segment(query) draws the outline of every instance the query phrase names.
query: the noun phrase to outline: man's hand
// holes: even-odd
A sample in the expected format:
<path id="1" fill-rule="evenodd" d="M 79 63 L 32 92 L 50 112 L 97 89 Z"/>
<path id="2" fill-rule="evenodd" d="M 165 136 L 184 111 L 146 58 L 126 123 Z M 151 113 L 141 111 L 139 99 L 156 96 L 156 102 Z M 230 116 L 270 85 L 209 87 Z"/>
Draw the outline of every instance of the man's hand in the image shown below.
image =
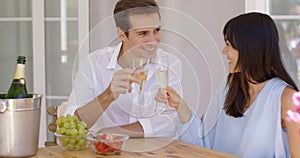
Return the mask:
<path id="1" fill-rule="evenodd" d="M 108 89 L 111 93 L 113 95 L 114 99 L 116 99 L 118 98 L 120 94 L 124 94 L 127 92 L 129 92 L 129 94 L 132 90 L 131 84 L 134 82 L 140 84 L 141 81 L 134 75 L 133 76 L 134 70 L 130 69 L 124 69 L 118 71 L 113 75 L 112 80 L 108 88 Z"/>

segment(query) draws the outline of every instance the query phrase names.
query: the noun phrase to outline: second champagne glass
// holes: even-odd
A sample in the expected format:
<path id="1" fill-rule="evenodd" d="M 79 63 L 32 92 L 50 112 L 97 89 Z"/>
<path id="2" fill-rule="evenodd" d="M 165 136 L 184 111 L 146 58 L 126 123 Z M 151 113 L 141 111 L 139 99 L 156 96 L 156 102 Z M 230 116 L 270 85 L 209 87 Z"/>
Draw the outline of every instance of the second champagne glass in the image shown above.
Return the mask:
<path id="1" fill-rule="evenodd" d="M 168 87 L 169 77 L 169 65 L 168 56 L 160 56 L 155 59 L 155 63 L 157 66 L 156 73 L 156 77 L 160 87 L 161 88 L 164 90 Z M 157 104 L 156 102 L 155 112 L 157 112 Z M 167 104 L 165 104 L 165 108 L 167 111 Z"/>

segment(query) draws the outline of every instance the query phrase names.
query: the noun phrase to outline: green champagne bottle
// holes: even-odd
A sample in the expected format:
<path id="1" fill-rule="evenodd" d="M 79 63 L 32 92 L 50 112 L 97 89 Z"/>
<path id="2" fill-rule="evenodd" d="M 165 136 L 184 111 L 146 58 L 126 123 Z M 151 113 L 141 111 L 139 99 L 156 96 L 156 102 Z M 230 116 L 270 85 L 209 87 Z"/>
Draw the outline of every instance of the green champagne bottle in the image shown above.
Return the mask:
<path id="1" fill-rule="evenodd" d="M 25 64 L 26 60 L 25 56 L 18 56 L 16 68 L 15 74 L 13 80 L 7 93 L 6 98 L 27 98 L 28 96 L 26 85 L 25 72 Z"/>

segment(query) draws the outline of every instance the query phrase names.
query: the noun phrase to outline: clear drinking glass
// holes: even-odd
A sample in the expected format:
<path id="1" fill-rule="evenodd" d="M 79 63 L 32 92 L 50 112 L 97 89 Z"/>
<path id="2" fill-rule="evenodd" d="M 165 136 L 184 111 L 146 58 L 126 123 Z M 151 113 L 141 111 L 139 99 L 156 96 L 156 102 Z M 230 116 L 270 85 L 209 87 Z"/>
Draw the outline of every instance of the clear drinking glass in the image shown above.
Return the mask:
<path id="1" fill-rule="evenodd" d="M 140 88 L 139 87 L 139 92 L 141 95 L 143 88 L 143 87 L 147 78 L 148 71 L 147 66 L 147 65 L 149 62 L 149 60 L 148 59 L 136 57 L 136 58 L 133 59 L 133 68 L 135 72 L 135 76 L 136 74 L 137 76 L 141 81 Z"/>
<path id="2" fill-rule="evenodd" d="M 138 113 L 141 114 L 142 109 L 141 109 L 143 104 L 144 104 L 142 99 L 143 95 L 143 88 L 147 79 L 148 72 L 148 68 L 147 67 L 150 61 L 149 60 L 144 58 L 136 57 L 137 58 L 133 58 L 133 63 L 134 75 L 136 75 L 141 81 L 141 83 L 138 88 Z"/>
<path id="3" fill-rule="evenodd" d="M 157 66 L 156 68 L 156 72 L 155 72 L 157 80 L 161 89 L 166 90 L 167 86 L 168 88 L 169 76 L 169 65 L 168 56 L 158 56 L 160 57 L 156 57 L 156 60 L 155 58 L 154 62 Z M 157 103 L 156 102 L 155 113 L 160 112 L 161 110 L 158 111 Z M 165 109 L 166 112 L 168 108 L 167 104 L 163 104 L 166 106 L 162 109 Z"/>

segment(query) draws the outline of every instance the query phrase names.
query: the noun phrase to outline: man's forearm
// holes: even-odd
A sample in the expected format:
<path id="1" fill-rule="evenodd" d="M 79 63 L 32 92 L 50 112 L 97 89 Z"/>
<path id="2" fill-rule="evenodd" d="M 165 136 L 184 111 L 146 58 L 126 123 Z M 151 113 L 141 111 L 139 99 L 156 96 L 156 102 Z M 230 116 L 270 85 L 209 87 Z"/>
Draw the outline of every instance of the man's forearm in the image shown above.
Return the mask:
<path id="1" fill-rule="evenodd" d="M 94 99 L 86 105 L 77 109 L 74 114 L 78 116 L 80 120 L 82 120 L 86 123 L 88 128 L 92 127 L 94 124 L 102 114 L 107 108 L 114 100 L 114 98 L 109 88 L 108 88 L 101 94 Z"/>
<path id="2" fill-rule="evenodd" d="M 126 124 L 128 125 L 116 126 L 112 127 L 104 128 L 97 132 L 98 133 L 114 133 L 125 134 L 132 138 L 143 138 L 144 136 L 144 131 L 142 125 L 138 122 L 134 122 L 136 123 Z"/>

